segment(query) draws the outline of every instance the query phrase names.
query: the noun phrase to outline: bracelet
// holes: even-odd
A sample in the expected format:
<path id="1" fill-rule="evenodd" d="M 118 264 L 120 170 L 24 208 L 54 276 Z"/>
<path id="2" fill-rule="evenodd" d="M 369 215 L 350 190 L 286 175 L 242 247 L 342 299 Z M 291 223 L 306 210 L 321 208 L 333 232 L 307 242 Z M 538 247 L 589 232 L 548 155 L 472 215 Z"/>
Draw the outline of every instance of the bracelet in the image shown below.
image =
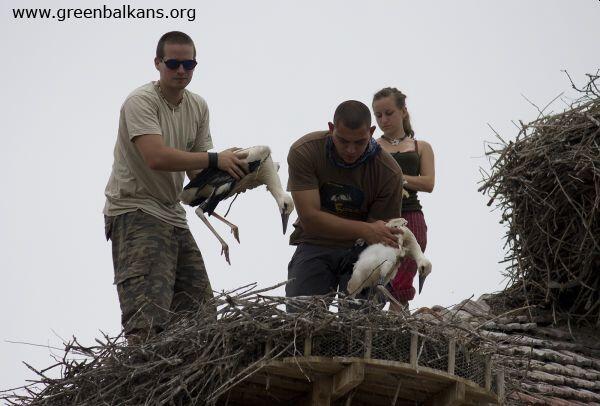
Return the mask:
<path id="1" fill-rule="evenodd" d="M 216 152 L 208 152 L 208 168 L 218 168 L 218 153 Z"/>

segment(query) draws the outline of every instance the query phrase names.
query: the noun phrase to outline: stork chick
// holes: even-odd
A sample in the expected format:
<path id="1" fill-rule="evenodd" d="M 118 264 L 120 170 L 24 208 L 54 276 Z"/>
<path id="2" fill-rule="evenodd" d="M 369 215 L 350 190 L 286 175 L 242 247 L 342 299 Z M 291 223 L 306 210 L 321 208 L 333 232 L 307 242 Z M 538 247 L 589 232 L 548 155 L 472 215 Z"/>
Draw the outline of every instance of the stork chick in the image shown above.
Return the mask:
<path id="1" fill-rule="evenodd" d="M 197 206 L 195 212 L 216 237 L 222 245 L 221 255 L 225 255 L 226 260 L 230 265 L 229 250 L 228 245 L 212 226 L 204 214 L 212 215 L 230 227 L 235 239 L 239 242 L 239 232 L 237 226 L 216 213 L 214 211 L 219 202 L 235 195 L 260 186 L 264 184 L 276 201 L 282 220 L 283 231 L 285 235 L 290 214 L 294 209 L 293 199 L 283 189 L 277 173 L 279 166 L 272 161 L 270 148 L 266 146 L 255 146 L 235 152 L 241 157 L 247 154 L 243 160 L 247 165 L 246 174 L 238 181 L 226 172 L 215 168 L 209 168 L 202 171 L 187 184 L 179 197 L 181 201 L 193 207 Z"/>
<path id="2" fill-rule="evenodd" d="M 365 288 L 377 285 L 381 285 L 380 290 L 384 289 L 387 297 L 391 296 L 384 287 L 395 277 L 399 265 L 403 258 L 408 255 L 416 261 L 419 275 L 419 293 L 421 292 L 422 286 L 427 275 L 431 272 L 432 264 L 424 255 L 413 233 L 406 227 L 407 221 L 402 218 L 397 218 L 389 221 L 386 225 L 391 228 L 399 228 L 403 233 L 397 234 L 399 246 L 399 248 L 390 247 L 379 243 L 371 245 L 362 252 L 354 265 L 351 278 L 348 283 L 348 293 L 353 296 Z"/>

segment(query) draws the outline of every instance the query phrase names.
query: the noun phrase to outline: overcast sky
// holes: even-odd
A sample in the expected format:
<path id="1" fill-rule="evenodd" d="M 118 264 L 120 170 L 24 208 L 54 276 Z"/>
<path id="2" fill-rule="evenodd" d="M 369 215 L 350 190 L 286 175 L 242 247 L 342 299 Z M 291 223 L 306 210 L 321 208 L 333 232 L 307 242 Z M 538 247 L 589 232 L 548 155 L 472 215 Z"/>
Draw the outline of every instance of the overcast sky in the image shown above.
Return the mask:
<path id="1" fill-rule="evenodd" d="M 199 63 L 189 90 L 204 96 L 210 108 L 213 142 L 217 151 L 233 146 L 269 145 L 282 167 L 280 173 L 284 185 L 287 181 L 286 155 L 291 143 L 308 132 L 325 129 L 340 101 L 358 99 L 369 105 L 374 92 L 385 86 L 397 86 L 408 95 L 407 103 L 417 138 L 432 143 L 436 160 L 436 185 L 432 195 L 420 194 L 429 231 L 426 254 L 434 265 L 422 294 L 411 303 L 411 307 L 454 304 L 462 299 L 502 289 L 503 226 L 499 224 L 499 213 L 486 206 L 487 198 L 477 192 L 481 167 L 488 168 L 483 142 L 495 140 L 488 123 L 509 140 L 518 134 L 511 120 L 531 121 L 538 114 L 522 94 L 541 107 L 565 90 L 565 101 L 573 96 L 563 68 L 578 80 L 599 68 L 600 2 L 596 0 L 422 1 L 204 1 L 143 2 L 144 7 L 194 8 L 194 14 L 177 19 L 14 19 L 13 7 L 91 8 L 120 7 L 127 2 L 3 1 L 0 25 L 2 97 L 0 126 L 3 140 L 0 211 L 0 268 L 2 275 L 0 302 L 0 389 L 18 386 L 33 376 L 20 361 L 24 360 L 40 368 L 51 365 L 49 349 L 6 342 L 21 341 L 61 347 L 61 338 L 78 337 L 82 343 L 91 343 L 100 331 L 118 334 L 120 313 L 113 277 L 111 250 L 103 235 L 104 189 L 111 169 L 120 105 L 133 89 L 159 77 L 153 65 L 156 42 L 165 31 L 182 30 L 195 40 Z M 241 246 L 220 223 L 214 224 L 231 243 L 231 267 L 220 255 L 220 245 L 189 209 L 188 221 L 204 257 L 214 290 L 230 289 L 255 281 L 263 288 L 284 280 L 293 249 L 281 232 L 280 218 L 273 198 L 262 188 L 240 196 L 228 217 L 240 226 Z M 566 105 L 561 100 L 552 106 L 558 112 Z"/>

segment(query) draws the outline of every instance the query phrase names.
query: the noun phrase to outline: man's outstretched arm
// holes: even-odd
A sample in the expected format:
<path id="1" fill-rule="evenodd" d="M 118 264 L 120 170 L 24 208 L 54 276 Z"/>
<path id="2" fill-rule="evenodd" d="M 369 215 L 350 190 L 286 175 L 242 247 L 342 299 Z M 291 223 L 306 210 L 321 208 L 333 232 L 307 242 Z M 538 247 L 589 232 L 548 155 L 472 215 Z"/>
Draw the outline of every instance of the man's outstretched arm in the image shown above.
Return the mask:
<path id="1" fill-rule="evenodd" d="M 157 134 L 147 134 L 138 136 L 132 139 L 147 165 L 153 170 L 168 171 L 183 171 L 203 169 L 208 167 L 208 152 L 189 152 L 170 147 L 165 145 L 162 136 Z M 244 174 L 244 167 L 243 156 L 235 155 L 236 148 L 231 148 L 219 153 L 218 160 L 218 168 L 227 172 L 236 179 L 240 179 Z"/>

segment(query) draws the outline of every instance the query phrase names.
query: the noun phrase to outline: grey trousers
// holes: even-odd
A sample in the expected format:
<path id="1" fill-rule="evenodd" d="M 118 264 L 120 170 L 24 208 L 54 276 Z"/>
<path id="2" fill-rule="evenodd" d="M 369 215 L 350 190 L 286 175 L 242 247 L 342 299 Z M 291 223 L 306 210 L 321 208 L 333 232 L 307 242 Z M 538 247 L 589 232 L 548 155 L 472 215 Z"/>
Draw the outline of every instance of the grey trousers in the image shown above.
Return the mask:
<path id="1" fill-rule="evenodd" d="M 336 248 L 301 243 L 297 247 L 288 265 L 288 279 L 294 279 L 286 285 L 286 297 L 323 295 L 335 292 L 342 292 L 347 293 L 347 285 L 352 274 L 352 268 L 358 257 L 357 249 Z M 366 298 L 368 292 L 362 292 L 365 294 L 358 295 L 359 298 Z M 288 312 L 293 312 L 300 309 L 292 309 L 288 306 Z"/>

